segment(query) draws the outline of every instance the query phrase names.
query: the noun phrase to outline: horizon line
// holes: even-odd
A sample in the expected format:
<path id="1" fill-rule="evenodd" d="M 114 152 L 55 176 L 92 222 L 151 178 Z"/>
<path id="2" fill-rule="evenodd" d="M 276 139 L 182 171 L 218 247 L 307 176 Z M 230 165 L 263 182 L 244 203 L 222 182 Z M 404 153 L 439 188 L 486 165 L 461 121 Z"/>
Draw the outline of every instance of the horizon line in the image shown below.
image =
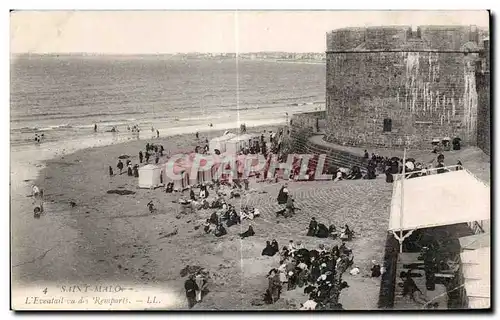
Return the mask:
<path id="1" fill-rule="evenodd" d="M 312 53 L 316 54 L 321 53 L 326 53 L 327 50 L 323 51 L 277 51 L 259 51 L 237 52 L 184 52 L 162 53 L 111 53 L 89 52 L 48 52 L 44 53 L 36 52 L 11 52 L 10 55 L 98 55 L 119 56 L 142 55 L 176 55 L 199 54 L 235 54 L 239 55 L 246 54 L 269 53 L 300 53 L 298 54 Z"/>

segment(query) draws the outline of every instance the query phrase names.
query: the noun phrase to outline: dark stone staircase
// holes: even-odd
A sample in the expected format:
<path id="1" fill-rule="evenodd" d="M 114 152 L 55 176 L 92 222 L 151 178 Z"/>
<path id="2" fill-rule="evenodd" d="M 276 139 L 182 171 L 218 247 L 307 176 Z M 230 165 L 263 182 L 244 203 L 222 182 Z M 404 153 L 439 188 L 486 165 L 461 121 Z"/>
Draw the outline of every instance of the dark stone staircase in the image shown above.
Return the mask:
<path id="1" fill-rule="evenodd" d="M 349 168 L 349 169 L 353 166 L 359 166 L 362 170 L 365 169 L 366 170 L 367 161 L 362 157 L 346 151 L 335 148 L 335 145 L 330 144 L 325 142 L 325 144 L 317 144 L 309 139 L 307 144 L 305 148 L 307 154 L 319 154 L 317 155 L 326 154 L 325 167 L 338 167 Z"/>

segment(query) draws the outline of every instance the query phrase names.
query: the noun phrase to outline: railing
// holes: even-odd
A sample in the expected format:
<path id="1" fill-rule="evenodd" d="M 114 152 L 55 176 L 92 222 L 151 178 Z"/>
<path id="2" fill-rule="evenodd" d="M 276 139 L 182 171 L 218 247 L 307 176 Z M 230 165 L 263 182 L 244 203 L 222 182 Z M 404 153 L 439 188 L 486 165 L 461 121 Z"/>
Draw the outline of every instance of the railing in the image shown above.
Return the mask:
<path id="1" fill-rule="evenodd" d="M 439 170 L 444 170 L 448 172 L 457 170 L 457 168 L 460 168 L 460 170 L 464 169 L 463 166 L 459 165 L 450 165 L 452 166 L 440 167 L 439 167 L 424 169 L 417 171 L 405 172 L 405 178 L 407 178 L 412 175 L 417 175 L 419 178 L 418 174 L 423 174 L 428 175 L 437 174 L 438 169 Z M 403 175 L 402 173 L 400 174 L 393 174 L 393 175 L 396 181 L 396 179 L 401 179 Z"/>

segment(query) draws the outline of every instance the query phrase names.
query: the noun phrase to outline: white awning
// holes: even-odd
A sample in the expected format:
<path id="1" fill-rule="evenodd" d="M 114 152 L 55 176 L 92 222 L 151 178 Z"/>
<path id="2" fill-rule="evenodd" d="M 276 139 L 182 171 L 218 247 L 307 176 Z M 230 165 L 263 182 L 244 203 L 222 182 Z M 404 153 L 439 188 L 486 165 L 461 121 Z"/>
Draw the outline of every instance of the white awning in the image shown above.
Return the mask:
<path id="1" fill-rule="evenodd" d="M 490 271 L 490 246 L 470 251 L 465 251 L 461 253 L 462 269 L 466 294 L 468 299 L 469 307 L 473 309 L 478 308 L 489 308 L 490 306 L 491 284 Z"/>
<path id="2" fill-rule="evenodd" d="M 389 225 L 389 231 L 412 230 L 460 223 L 490 219 L 490 188 L 465 170 L 461 170 L 440 174 L 436 174 L 404 180 L 403 210 L 401 210 L 401 180 L 397 179 L 394 184 Z"/>

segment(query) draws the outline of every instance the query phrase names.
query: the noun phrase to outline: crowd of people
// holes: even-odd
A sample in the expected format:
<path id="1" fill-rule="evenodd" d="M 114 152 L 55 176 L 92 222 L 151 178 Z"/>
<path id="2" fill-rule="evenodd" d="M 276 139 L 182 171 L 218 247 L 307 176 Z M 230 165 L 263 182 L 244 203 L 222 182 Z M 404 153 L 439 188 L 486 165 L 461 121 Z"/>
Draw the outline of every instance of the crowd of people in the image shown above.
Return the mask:
<path id="1" fill-rule="evenodd" d="M 164 154 L 164 148 L 162 145 L 158 145 L 147 143 L 145 147 L 145 153 L 143 153 L 141 149 L 138 154 L 140 164 L 144 163 L 148 164 L 151 157 L 154 156 L 155 164 L 158 164 L 160 159 Z M 126 167 L 127 176 L 132 176 L 138 178 L 139 176 L 139 164 L 132 164 L 132 160 L 127 160 L 125 166 L 121 159 L 119 159 L 116 167 L 120 175 L 121 175 Z M 114 176 L 113 166 L 109 166 L 108 171 L 110 176 Z"/>
<path id="2" fill-rule="evenodd" d="M 268 304 L 274 303 L 280 299 L 281 294 L 284 290 L 289 291 L 297 288 L 304 288 L 304 293 L 309 296 L 309 300 L 304 303 L 301 308 L 311 310 L 326 308 L 331 309 L 342 309 L 342 307 L 333 296 L 340 293 L 341 290 L 348 287 L 347 283 L 341 280 L 341 276 L 353 263 L 354 259 L 352 250 L 348 248 L 344 242 L 339 246 L 334 246 L 329 250 L 321 243 L 317 249 L 307 250 L 300 241 L 296 243 L 291 239 L 288 246 L 283 247 L 280 253 L 280 264 L 278 268 L 274 268 L 270 270 L 267 276 L 268 280 L 268 287 L 264 295 L 264 302 Z M 262 253 L 268 255 L 276 251 L 277 242 L 274 239 L 273 244 L 266 243 L 266 247 Z M 330 305 L 333 300 L 335 305 Z"/>
<path id="3" fill-rule="evenodd" d="M 268 274 L 268 287 L 264 296 L 264 302 L 272 304 L 278 300 L 283 290 L 293 290 L 297 288 L 304 288 L 304 292 L 310 299 L 300 306 L 302 310 L 328 309 L 343 309 L 338 302 L 338 294 L 349 285 L 341 279 L 341 274 L 352 267 L 350 274 L 359 273 L 359 269 L 354 266 L 354 258 L 352 250 L 347 248 L 346 241 L 351 241 L 354 236 L 353 230 L 346 224 L 339 230 L 332 224 L 319 223 L 313 216 L 307 230 L 307 236 L 321 238 L 341 239 L 343 243 L 328 250 L 321 244 L 317 249 L 307 250 L 299 240 L 295 243 L 292 239 L 280 252 L 277 240 L 267 241 L 261 256 L 280 256 L 280 267 L 271 269 Z M 233 181 L 210 181 L 189 189 L 189 198 L 177 200 L 193 210 L 214 209 L 203 225 L 203 232 L 219 238 L 228 234 L 228 229 L 247 220 L 251 221 L 260 216 L 259 209 L 245 205 L 238 211 L 229 201 L 240 197 L 243 190 L 242 181 L 244 185 L 244 190 L 248 190 L 248 180 L 235 180 Z M 393 174 L 401 174 L 403 169 L 402 159 L 396 157 L 390 158 L 372 154 L 371 158 L 366 150 L 365 157 L 367 164 L 365 173 L 359 166 L 353 166 L 350 170 L 339 168 L 336 172 L 334 180 L 375 179 L 378 174 L 385 173 L 387 182 L 391 182 Z M 239 151 L 243 154 L 263 154 L 267 157 L 274 155 L 281 155 L 284 134 L 282 129 L 277 132 L 269 132 L 269 144 L 264 133 L 247 147 Z M 285 183 L 280 189 L 276 201 L 284 208 L 276 212 L 276 216 L 291 217 L 299 210 L 294 203 L 294 198 L 289 191 L 288 184 Z M 190 308 L 201 301 L 201 293 L 206 283 L 196 281 L 197 275 L 191 275 L 185 283 L 186 295 Z M 164 151 L 163 146 L 147 143 L 145 153 L 139 151 L 139 161 L 149 163 L 150 157 L 154 156 L 156 164 Z M 415 172 L 415 176 L 425 175 L 425 165 L 410 158 L 405 163 L 407 173 Z M 249 225 L 247 230 L 237 234 L 242 239 L 255 236 L 254 226 Z M 383 268 L 374 261 L 371 270 L 372 277 L 377 277 L 384 273 Z M 204 147 L 196 147 L 195 151 L 200 153 L 217 152 L 209 149 L 207 138 Z M 444 167 L 444 156 L 440 153 L 437 159 L 437 167 Z M 166 185 L 165 192 L 172 192 L 175 185 L 171 182 Z M 122 172 L 124 166 L 120 159 L 117 168 Z M 132 167 L 132 175 L 137 177 L 135 170 L 137 165 Z M 126 166 L 130 168 L 131 164 L 128 160 Z M 200 139 L 197 132 L 195 138 Z"/>

